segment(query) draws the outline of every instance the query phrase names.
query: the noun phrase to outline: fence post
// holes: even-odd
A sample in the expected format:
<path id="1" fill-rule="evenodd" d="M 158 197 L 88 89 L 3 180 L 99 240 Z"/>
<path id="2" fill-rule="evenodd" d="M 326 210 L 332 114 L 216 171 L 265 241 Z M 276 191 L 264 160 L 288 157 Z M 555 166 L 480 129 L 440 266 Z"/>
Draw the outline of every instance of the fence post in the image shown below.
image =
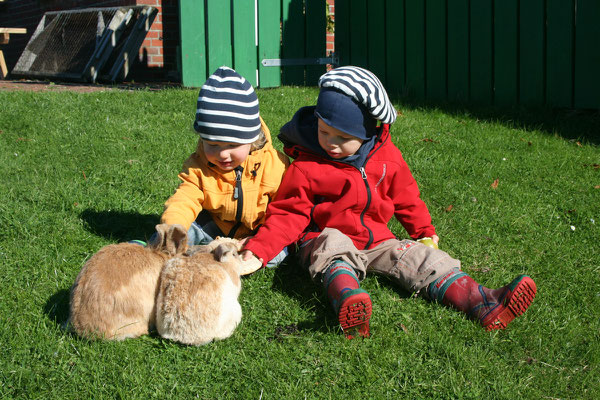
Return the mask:
<path id="1" fill-rule="evenodd" d="M 206 78 L 206 65 L 205 30 L 205 17 L 204 2 L 199 2 L 196 0 L 179 0 L 181 55 L 182 84 L 187 87 L 200 87 L 204 82 Z"/>

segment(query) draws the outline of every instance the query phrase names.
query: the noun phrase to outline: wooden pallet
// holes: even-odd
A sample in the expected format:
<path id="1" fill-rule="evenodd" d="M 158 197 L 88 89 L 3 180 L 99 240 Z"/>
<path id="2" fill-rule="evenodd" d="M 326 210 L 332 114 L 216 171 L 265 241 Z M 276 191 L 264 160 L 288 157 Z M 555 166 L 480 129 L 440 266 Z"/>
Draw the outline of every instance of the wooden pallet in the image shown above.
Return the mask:
<path id="1" fill-rule="evenodd" d="M 26 28 L 0 28 L 0 45 L 7 44 L 10 38 L 10 34 L 26 34 L 27 32 Z M 5 79 L 8 73 L 8 72 L 4 57 L 2 50 L 0 50 L 0 79 Z"/>

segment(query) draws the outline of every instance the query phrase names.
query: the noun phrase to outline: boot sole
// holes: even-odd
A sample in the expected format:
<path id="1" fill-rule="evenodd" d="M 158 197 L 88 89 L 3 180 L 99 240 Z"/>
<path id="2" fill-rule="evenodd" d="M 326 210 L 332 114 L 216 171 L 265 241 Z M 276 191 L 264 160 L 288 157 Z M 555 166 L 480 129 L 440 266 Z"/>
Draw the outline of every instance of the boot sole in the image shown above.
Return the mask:
<path id="1" fill-rule="evenodd" d="M 369 321 L 372 311 L 372 305 L 370 297 L 367 292 L 361 291 L 347 297 L 347 298 L 343 300 L 339 310 L 338 319 L 346 338 L 352 339 L 358 336 L 363 337 L 369 337 L 370 335 Z"/>
<path id="2" fill-rule="evenodd" d="M 529 276 L 522 275 L 511 282 L 510 289 L 507 293 L 500 306 L 502 311 L 486 320 L 482 321 L 482 326 L 488 331 L 499 329 L 505 329 L 510 322 L 525 312 L 532 302 L 535 297 L 537 290 L 535 283 Z"/>

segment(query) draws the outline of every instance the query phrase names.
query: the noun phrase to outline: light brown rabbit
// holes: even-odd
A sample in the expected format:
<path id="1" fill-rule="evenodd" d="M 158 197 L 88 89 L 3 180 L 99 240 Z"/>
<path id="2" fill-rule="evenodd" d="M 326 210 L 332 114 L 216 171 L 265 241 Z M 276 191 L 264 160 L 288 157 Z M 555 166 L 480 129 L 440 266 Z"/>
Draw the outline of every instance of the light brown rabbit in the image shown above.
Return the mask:
<path id="1" fill-rule="evenodd" d="M 148 333 L 155 323 L 155 301 L 159 284 L 160 274 L 167 260 L 185 253 L 187 249 L 187 232 L 181 225 L 156 225 L 157 239 L 147 247 L 131 243 L 114 244 L 103 247 L 86 262 L 71 289 L 69 325 L 77 334 L 84 337 L 117 340 L 136 337 Z"/>
<path id="2" fill-rule="evenodd" d="M 207 246 L 194 246 L 189 253 L 190 257 L 178 257 L 167 262 L 161 275 L 159 292 L 157 298 L 157 308 L 156 327 L 158 332 L 162 337 L 174 340 L 185 344 L 200 345 L 229 337 L 241 320 L 242 312 L 238 299 L 241 288 L 240 275 L 245 271 L 260 268 L 260 262 L 249 265 L 248 261 L 244 263 L 239 255 L 240 244 L 236 239 L 218 238 Z"/>

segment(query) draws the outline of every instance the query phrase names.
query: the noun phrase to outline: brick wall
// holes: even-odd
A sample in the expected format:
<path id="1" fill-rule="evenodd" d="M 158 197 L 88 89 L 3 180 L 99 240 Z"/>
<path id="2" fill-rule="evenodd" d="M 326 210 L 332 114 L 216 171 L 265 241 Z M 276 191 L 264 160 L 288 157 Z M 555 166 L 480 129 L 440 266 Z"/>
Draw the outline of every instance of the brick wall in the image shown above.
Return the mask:
<path id="1" fill-rule="evenodd" d="M 326 34 L 326 50 L 327 54 L 332 53 L 333 53 L 335 49 L 334 44 L 335 40 L 335 36 L 334 32 L 329 32 L 329 30 Z M 326 0 L 329 12 L 329 15 L 332 20 L 335 21 L 335 0 Z"/>
<path id="2" fill-rule="evenodd" d="M 144 42 L 140 49 L 138 58 L 132 67 L 128 79 L 141 80 L 162 80 L 179 81 L 177 49 L 179 45 L 179 29 L 178 0 L 4 0 L 0 5 L 0 27 L 12 27 L 27 28 L 27 35 L 11 35 L 9 44 L 2 47 L 9 71 L 13 68 L 42 17 L 45 12 L 96 7 L 109 7 L 139 5 L 150 5 L 158 8 L 158 13 Z"/>

